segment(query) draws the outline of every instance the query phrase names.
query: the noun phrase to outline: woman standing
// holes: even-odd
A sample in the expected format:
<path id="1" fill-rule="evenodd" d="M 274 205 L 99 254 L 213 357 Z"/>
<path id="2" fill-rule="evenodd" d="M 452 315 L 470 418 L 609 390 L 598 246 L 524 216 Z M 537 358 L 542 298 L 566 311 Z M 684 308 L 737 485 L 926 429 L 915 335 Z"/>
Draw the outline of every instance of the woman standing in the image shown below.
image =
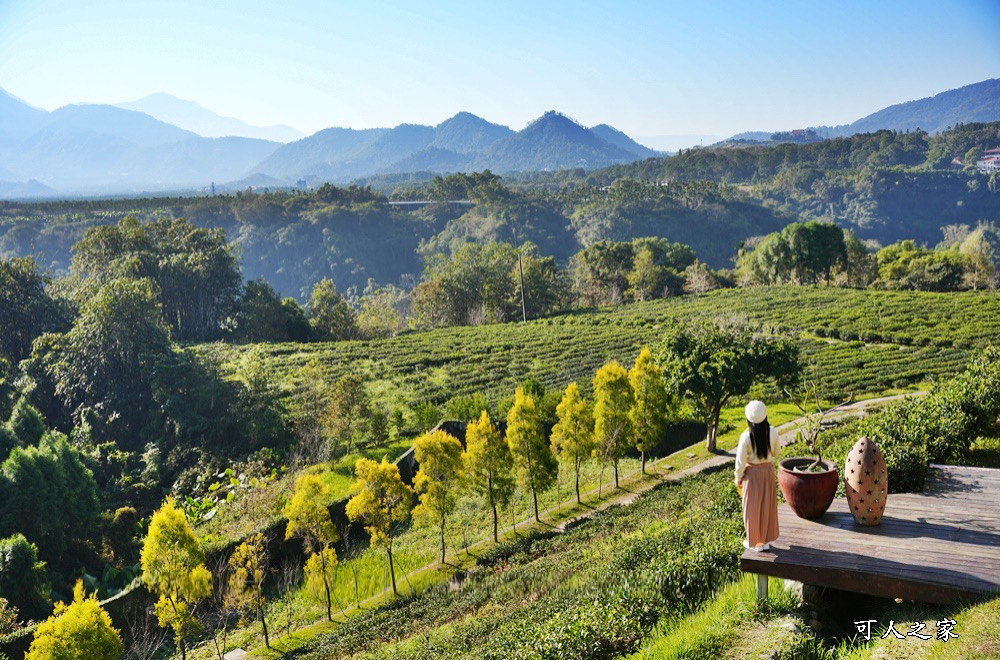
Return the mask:
<path id="1" fill-rule="evenodd" d="M 758 551 L 768 550 L 770 542 L 778 537 L 777 501 L 774 466 L 773 462 L 781 449 L 776 429 L 771 428 L 767 419 L 767 408 L 763 402 L 755 400 L 746 405 L 745 412 L 749 428 L 741 435 L 736 452 L 735 482 L 742 495 L 743 517 L 747 536 L 743 546 Z"/>

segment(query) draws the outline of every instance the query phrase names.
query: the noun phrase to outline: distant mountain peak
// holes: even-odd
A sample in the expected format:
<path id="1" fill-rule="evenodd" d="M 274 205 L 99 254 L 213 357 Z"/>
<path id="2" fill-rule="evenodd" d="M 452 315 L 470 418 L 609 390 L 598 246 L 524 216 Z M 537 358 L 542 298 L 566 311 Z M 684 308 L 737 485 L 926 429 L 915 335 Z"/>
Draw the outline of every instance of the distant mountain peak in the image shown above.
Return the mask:
<path id="1" fill-rule="evenodd" d="M 135 101 L 116 104 L 117 107 L 145 113 L 155 118 L 206 137 L 246 137 L 281 142 L 289 142 L 304 137 L 303 133 L 292 127 L 285 125 L 263 126 L 253 126 L 237 118 L 219 115 L 193 101 L 179 98 L 164 92 L 156 92 Z"/>

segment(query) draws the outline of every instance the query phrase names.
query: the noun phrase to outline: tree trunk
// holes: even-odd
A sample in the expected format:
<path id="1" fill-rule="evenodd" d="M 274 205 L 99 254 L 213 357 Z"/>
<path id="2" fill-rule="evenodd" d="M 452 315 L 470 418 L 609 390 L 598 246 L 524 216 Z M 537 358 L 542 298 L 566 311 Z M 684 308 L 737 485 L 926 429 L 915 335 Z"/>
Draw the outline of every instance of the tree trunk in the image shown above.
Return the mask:
<path id="1" fill-rule="evenodd" d="M 266 648 L 270 649 L 269 636 L 266 620 L 265 612 L 262 603 L 259 609 L 259 615 Z"/>
<path id="2" fill-rule="evenodd" d="M 327 612 L 328 621 L 332 622 L 332 601 L 330 589 L 327 577 L 326 557 L 322 554 L 324 549 L 320 549 L 321 568 L 323 572 L 323 576 L 326 600 Z"/>
<path id="3" fill-rule="evenodd" d="M 532 491 L 534 506 L 534 515 L 537 522 L 541 522 L 539 517 L 538 502 L 537 493 L 533 486 Z"/>
<path id="4" fill-rule="evenodd" d="M 394 571 L 392 552 L 391 546 L 387 546 L 387 552 L 388 556 L 391 579 L 392 586 L 394 595 L 398 595 L 398 591 L 395 578 Z"/>
<path id="5" fill-rule="evenodd" d="M 710 415 L 707 422 L 708 426 L 707 445 L 708 452 L 714 453 L 716 452 L 717 444 L 717 434 L 721 410 L 721 406 L 714 409 Z"/>
<path id="6" fill-rule="evenodd" d="M 498 514 L 496 505 L 494 504 L 492 508 L 493 518 L 493 534 L 494 542 L 498 544 Z"/>
<path id="7" fill-rule="evenodd" d="M 441 564 L 444 565 L 446 557 L 445 538 L 445 518 L 446 517 L 442 516 L 440 531 L 441 558 Z"/>
<path id="8" fill-rule="evenodd" d="M 576 499 L 578 504 L 582 504 L 581 500 L 579 483 L 580 477 L 580 467 L 579 462 L 577 462 L 575 474 L 575 485 Z"/>
<path id="9" fill-rule="evenodd" d="M 641 471 L 644 476 L 646 473 L 646 454 L 645 450 L 641 450 Z"/>
<path id="10" fill-rule="evenodd" d="M 614 460 L 614 468 L 615 488 L 618 489 L 620 488 L 619 483 L 619 469 L 618 460 Z"/>
<path id="11" fill-rule="evenodd" d="M 182 636 L 179 640 L 179 645 L 181 653 L 181 659 L 186 660 L 186 646 L 185 641 Z"/>

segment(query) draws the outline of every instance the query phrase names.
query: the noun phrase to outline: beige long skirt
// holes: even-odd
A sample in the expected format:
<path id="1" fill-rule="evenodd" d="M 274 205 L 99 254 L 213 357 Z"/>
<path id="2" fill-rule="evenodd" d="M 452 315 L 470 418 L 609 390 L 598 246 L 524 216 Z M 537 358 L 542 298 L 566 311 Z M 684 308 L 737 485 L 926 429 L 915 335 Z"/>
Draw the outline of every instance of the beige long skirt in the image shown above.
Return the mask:
<path id="1" fill-rule="evenodd" d="M 767 462 L 756 464 L 751 464 L 746 468 L 743 479 L 743 491 L 742 495 L 743 517 L 749 547 L 771 542 L 779 537 L 775 473 L 773 463 Z"/>

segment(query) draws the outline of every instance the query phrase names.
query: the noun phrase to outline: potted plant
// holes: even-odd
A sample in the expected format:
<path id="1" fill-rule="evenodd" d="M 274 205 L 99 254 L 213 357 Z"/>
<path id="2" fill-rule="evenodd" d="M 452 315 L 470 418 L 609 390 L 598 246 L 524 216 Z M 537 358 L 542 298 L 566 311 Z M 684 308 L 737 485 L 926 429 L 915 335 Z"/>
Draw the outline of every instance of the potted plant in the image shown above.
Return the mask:
<path id="1" fill-rule="evenodd" d="M 821 434 L 830 424 L 826 419 L 827 415 L 851 403 L 853 396 L 838 405 L 825 409 L 821 405 L 816 384 L 812 382 L 800 398 L 786 393 L 803 415 L 803 421 L 796 434 L 797 440 L 803 442 L 814 456 L 800 456 L 783 459 L 779 462 L 778 483 L 787 503 L 799 517 L 812 519 L 820 517 L 827 511 L 835 496 L 839 482 L 839 475 L 835 464 L 822 458 L 824 444 L 821 440 Z M 810 398 L 814 400 L 815 407 L 809 410 Z"/>

